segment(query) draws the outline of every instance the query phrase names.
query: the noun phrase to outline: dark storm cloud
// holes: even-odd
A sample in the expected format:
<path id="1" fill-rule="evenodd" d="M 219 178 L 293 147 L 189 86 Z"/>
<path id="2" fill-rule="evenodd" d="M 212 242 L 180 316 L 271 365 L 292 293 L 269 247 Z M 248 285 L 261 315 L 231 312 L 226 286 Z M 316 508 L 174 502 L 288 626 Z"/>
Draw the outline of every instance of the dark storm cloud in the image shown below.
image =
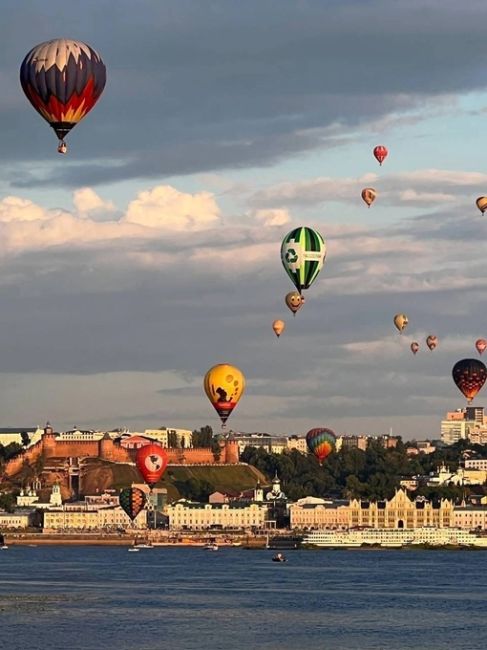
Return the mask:
<path id="1" fill-rule="evenodd" d="M 483 25 L 487 17 L 487 6 L 482 2 L 457 3 L 447 0 L 400 3 L 387 1 L 323 2 L 250 0 L 246 3 L 181 1 L 177 3 L 156 1 L 101 0 L 67 4 L 58 0 L 22 2 L 4 1 L 0 29 L 2 60 L 0 67 L 3 91 L 0 106 L 0 154 L 12 169 L 12 161 L 44 160 L 54 138 L 22 96 L 17 79 L 20 61 L 33 44 L 61 35 L 85 40 L 101 52 L 110 72 L 105 93 L 93 113 L 70 137 L 79 165 L 68 164 L 53 175 L 47 167 L 25 177 L 13 171 L 9 181 L 24 186 L 58 183 L 77 185 L 137 177 L 159 176 L 270 163 L 286 156 L 320 146 L 336 146 L 336 138 L 321 140 L 302 131 L 335 123 L 354 125 L 427 100 L 437 94 L 484 88 L 486 51 Z"/>

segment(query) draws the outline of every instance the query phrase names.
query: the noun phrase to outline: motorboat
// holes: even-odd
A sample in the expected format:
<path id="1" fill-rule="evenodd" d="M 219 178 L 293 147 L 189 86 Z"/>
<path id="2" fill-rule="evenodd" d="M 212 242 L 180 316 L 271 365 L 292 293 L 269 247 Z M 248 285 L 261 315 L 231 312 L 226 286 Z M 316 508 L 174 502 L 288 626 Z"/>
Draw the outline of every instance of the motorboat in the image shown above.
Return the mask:
<path id="1" fill-rule="evenodd" d="M 272 561 L 275 562 L 286 562 L 287 560 L 283 554 L 281 553 L 277 553 L 276 555 L 272 557 Z"/>
<path id="2" fill-rule="evenodd" d="M 133 546 L 128 549 L 129 552 L 138 552 L 141 550 L 138 548 Z"/>
<path id="3" fill-rule="evenodd" d="M 218 551 L 219 549 L 218 545 L 216 544 L 210 544 L 212 543 L 205 545 L 204 548 L 205 550 L 214 551 Z"/>

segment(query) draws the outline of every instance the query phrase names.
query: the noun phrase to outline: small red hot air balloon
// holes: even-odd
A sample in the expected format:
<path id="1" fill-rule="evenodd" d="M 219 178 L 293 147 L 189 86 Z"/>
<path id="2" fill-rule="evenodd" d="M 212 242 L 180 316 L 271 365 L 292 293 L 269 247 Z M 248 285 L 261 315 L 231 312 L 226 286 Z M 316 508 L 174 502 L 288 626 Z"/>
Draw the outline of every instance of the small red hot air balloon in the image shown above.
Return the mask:
<path id="1" fill-rule="evenodd" d="M 386 147 L 382 145 L 378 145 L 374 148 L 373 153 L 374 157 L 376 158 L 380 165 L 381 167 L 383 162 L 388 155 L 388 151 Z"/>
<path id="2" fill-rule="evenodd" d="M 470 403 L 483 386 L 487 378 L 487 368 L 482 362 L 476 359 L 463 359 L 456 363 L 452 370 L 453 380 L 459 389 Z"/>
<path id="3" fill-rule="evenodd" d="M 162 476 L 168 464 L 168 457 L 167 453 L 160 445 L 154 444 L 149 444 L 138 449 L 136 456 L 136 464 L 138 469 L 147 485 L 152 489 Z"/>
<path id="4" fill-rule="evenodd" d="M 475 346 L 480 355 L 484 354 L 483 353 L 487 348 L 487 340 L 482 338 L 480 338 L 475 342 Z"/>
<path id="5" fill-rule="evenodd" d="M 428 347 L 431 351 L 433 350 L 437 347 L 438 343 L 438 337 L 434 335 L 429 335 L 426 340 L 427 345 Z"/>
<path id="6" fill-rule="evenodd" d="M 418 342 L 412 342 L 410 346 L 410 348 L 413 354 L 416 355 L 420 347 L 420 346 Z"/>

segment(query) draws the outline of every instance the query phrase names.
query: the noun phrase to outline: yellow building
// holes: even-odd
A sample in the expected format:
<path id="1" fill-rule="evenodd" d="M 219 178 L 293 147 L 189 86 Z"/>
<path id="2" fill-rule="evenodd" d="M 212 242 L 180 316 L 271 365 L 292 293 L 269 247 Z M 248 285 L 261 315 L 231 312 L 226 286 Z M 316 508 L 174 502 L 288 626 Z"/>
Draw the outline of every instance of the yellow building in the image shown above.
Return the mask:
<path id="1" fill-rule="evenodd" d="M 169 519 L 169 529 L 174 530 L 207 530 L 212 528 L 225 529 L 239 529 L 264 528 L 268 510 L 266 505 L 255 503 L 240 504 L 235 502 L 219 504 L 195 503 L 182 500 L 166 506 L 165 513 Z"/>
<path id="2" fill-rule="evenodd" d="M 355 499 L 348 502 L 306 503 L 299 503 L 293 504 L 289 507 L 291 528 L 352 528 L 361 527 L 384 528 L 416 528 L 425 526 L 448 527 L 453 525 L 454 517 L 454 507 L 451 501 L 444 499 L 437 505 L 422 498 L 411 500 L 403 489 L 399 489 L 391 500 L 370 501 Z"/>
<path id="3" fill-rule="evenodd" d="M 67 531 L 108 530 L 114 530 L 120 528 L 126 529 L 137 528 L 146 528 L 146 510 L 142 511 L 136 518 L 133 523 L 121 507 L 94 508 L 80 507 L 65 507 L 57 509 L 48 510 L 44 512 L 44 532 L 57 531 L 63 530 Z"/>

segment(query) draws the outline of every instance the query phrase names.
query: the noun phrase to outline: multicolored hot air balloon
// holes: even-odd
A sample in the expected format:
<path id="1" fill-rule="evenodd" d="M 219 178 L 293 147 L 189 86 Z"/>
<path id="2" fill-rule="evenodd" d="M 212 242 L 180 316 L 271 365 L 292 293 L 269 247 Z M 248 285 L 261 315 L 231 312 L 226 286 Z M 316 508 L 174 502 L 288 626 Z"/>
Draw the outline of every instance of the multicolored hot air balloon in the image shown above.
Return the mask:
<path id="1" fill-rule="evenodd" d="M 333 431 L 327 428 L 313 428 L 306 435 L 306 440 L 309 451 L 312 452 L 321 464 L 336 448 L 336 437 Z"/>
<path id="2" fill-rule="evenodd" d="M 482 355 L 485 350 L 487 349 L 487 340 L 482 338 L 480 338 L 475 342 L 475 346 L 479 354 Z"/>
<path id="3" fill-rule="evenodd" d="M 31 49 L 25 57 L 20 67 L 20 83 L 28 99 L 37 112 L 45 119 L 54 130 L 60 141 L 58 150 L 61 154 L 67 152 L 64 139 L 71 129 L 79 123 L 94 106 L 101 95 L 106 82 L 106 68 L 99 54 L 84 42 L 65 39 L 55 39 L 40 44 Z"/>
<path id="4" fill-rule="evenodd" d="M 285 322 L 279 319 L 274 321 L 272 326 L 274 332 L 279 339 L 280 336 L 283 332 L 285 328 Z"/>
<path id="5" fill-rule="evenodd" d="M 477 359 L 463 359 L 456 363 L 452 370 L 453 380 L 459 389 L 470 403 L 482 388 L 487 378 L 487 368 L 482 362 Z"/>
<path id="6" fill-rule="evenodd" d="M 372 188 L 364 188 L 361 193 L 361 196 L 363 200 L 367 205 L 370 209 L 371 204 L 376 200 L 377 194 L 376 190 Z"/>
<path id="7" fill-rule="evenodd" d="M 121 490 L 119 497 L 120 505 L 132 521 L 133 521 L 144 508 L 146 501 L 146 495 L 141 489 L 132 487 L 133 488 L 125 488 Z"/>
<path id="8" fill-rule="evenodd" d="M 487 197 L 485 196 L 477 197 L 476 204 L 481 213 L 484 214 L 487 209 Z"/>
<path id="9" fill-rule="evenodd" d="M 299 293 L 301 294 L 304 289 L 308 289 L 315 280 L 323 266 L 326 255 L 326 245 L 324 240 L 320 233 L 308 227 L 298 227 L 289 232 L 283 240 L 281 247 L 281 260 L 284 267 Z"/>
<path id="10" fill-rule="evenodd" d="M 236 367 L 226 364 L 220 364 L 211 368 L 206 374 L 204 380 L 204 388 L 208 398 L 220 417 L 223 427 L 234 409 L 237 405 L 245 389 L 245 379 L 243 373 Z"/>
<path id="11" fill-rule="evenodd" d="M 153 443 L 139 448 L 136 453 L 136 465 L 144 480 L 151 490 L 154 486 L 161 478 L 168 464 L 168 453 L 159 445 Z"/>
<path id="12" fill-rule="evenodd" d="M 438 337 L 434 335 L 429 335 L 426 339 L 426 343 L 429 349 L 432 351 L 437 347 L 438 343 Z"/>
<path id="13" fill-rule="evenodd" d="M 285 298 L 285 302 L 288 307 L 292 312 L 294 316 L 297 312 L 303 305 L 305 302 L 305 298 L 297 291 L 293 291 L 286 294 Z"/>
<path id="14" fill-rule="evenodd" d="M 412 342 L 410 346 L 410 348 L 413 354 L 416 355 L 420 347 L 420 346 L 418 342 Z"/>
<path id="15" fill-rule="evenodd" d="M 373 153 L 374 157 L 376 158 L 380 165 L 381 167 L 383 162 L 388 155 L 388 151 L 386 147 L 382 145 L 378 145 L 374 148 Z"/>
<path id="16" fill-rule="evenodd" d="M 407 315 L 403 314 L 396 314 L 394 317 L 394 324 L 401 334 L 402 333 L 408 324 L 408 319 Z"/>

